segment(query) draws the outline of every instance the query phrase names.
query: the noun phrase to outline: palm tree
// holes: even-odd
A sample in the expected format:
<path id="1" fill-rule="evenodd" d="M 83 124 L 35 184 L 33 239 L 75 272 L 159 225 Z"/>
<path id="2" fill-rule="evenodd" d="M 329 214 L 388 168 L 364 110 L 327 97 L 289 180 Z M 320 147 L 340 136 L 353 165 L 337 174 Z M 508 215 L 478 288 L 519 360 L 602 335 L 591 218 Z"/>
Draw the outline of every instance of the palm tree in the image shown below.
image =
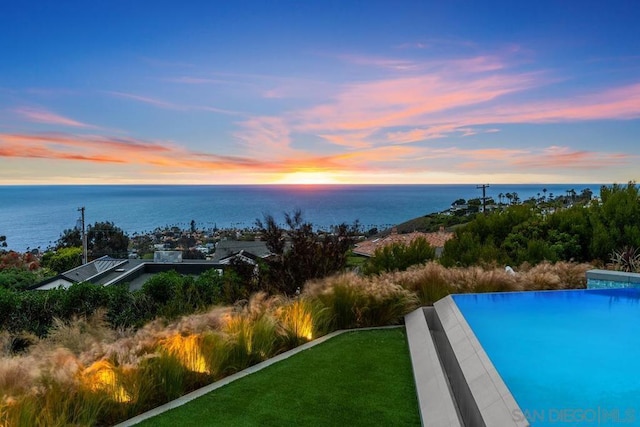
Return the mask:
<path id="1" fill-rule="evenodd" d="M 512 193 L 513 203 L 518 204 L 518 203 L 520 200 L 519 196 L 517 192 Z"/>
<path id="2" fill-rule="evenodd" d="M 504 193 L 500 193 L 498 194 L 499 200 L 499 204 L 502 205 L 502 200 L 505 196 Z"/>
<path id="3" fill-rule="evenodd" d="M 506 193 L 505 197 L 509 200 L 509 201 L 510 206 L 513 198 L 513 194 L 511 193 Z"/>
<path id="4" fill-rule="evenodd" d="M 545 201 L 546 199 L 546 194 L 548 190 L 546 189 L 548 188 L 543 188 L 542 191 L 544 195 Z"/>

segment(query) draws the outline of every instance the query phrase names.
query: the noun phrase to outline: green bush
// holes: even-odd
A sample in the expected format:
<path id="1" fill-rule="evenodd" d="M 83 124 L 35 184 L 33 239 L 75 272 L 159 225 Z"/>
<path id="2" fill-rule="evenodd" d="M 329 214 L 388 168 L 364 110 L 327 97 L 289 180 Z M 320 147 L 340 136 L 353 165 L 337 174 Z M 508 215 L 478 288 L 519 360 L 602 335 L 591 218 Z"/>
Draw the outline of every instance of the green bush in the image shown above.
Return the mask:
<path id="1" fill-rule="evenodd" d="M 104 307 L 108 307 L 109 303 L 109 297 L 107 288 L 102 286 L 93 284 L 88 282 L 85 282 L 72 285 L 65 291 L 60 316 L 65 319 L 69 319 L 75 316 L 83 316 L 87 317 L 94 313 L 99 308 Z"/>
<path id="2" fill-rule="evenodd" d="M 58 273 L 61 273 L 82 265 L 82 247 L 68 247 L 66 248 L 60 248 L 54 252 L 55 251 L 49 251 L 44 254 L 42 260 L 42 265 Z"/>
<path id="3" fill-rule="evenodd" d="M 383 272 L 402 271 L 413 265 L 424 263 L 435 258 L 435 250 L 424 237 L 419 237 L 406 244 L 398 242 L 378 248 L 373 255 L 368 261 L 364 269 L 365 274 L 378 274 Z"/>

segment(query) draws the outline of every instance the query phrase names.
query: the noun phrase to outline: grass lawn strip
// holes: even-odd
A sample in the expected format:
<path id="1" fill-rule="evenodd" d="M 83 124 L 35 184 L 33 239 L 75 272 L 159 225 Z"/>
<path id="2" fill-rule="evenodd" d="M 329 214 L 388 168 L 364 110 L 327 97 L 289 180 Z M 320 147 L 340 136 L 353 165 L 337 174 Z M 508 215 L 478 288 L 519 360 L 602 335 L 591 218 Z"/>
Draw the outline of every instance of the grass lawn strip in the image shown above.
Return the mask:
<path id="1" fill-rule="evenodd" d="M 256 373 L 229 384 L 182 406 L 142 422 L 139 426 L 160 426 L 193 425 L 208 426 L 269 425 L 274 426 L 299 425 L 421 425 L 405 331 L 403 328 L 388 329 L 347 332 Z"/>

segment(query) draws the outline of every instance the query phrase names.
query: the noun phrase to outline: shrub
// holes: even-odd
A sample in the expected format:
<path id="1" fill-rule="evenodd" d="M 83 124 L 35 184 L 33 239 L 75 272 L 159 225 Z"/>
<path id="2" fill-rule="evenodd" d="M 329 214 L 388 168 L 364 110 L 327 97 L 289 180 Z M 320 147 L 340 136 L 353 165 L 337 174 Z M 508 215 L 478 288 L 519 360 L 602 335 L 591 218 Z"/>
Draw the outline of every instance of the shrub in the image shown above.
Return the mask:
<path id="1" fill-rule="evenodd" d="M 154 304 L 158 307 L 165 305 L 174 299 L 182 283 L 182 276 L 174 270 L 167 272 L 156 274 L 144 283 L 142 287 L 142 292 L 149 297 Z"/>
<path id="2" fill-rule="evenodd" d="M 364 269 L 365 274 L 378 274 L 384 272 L 399 271 L 403 271 L 413 265 L 424 263 L 435 258 L 435 250 L 424 237 L 417 237 L 407 244 L 397 242 L 376 249 L 373 255 L 368 261 Z"/>
<path id="3" fill-rule="evenodd" d="M 62 311 L 59 316 L 64 319 L 71 319 L 75 316 L 90 316 L 99 308 L 104 307 L 108 307 L 109 301 L 108 293 L 105 287 L 93 284 L 89 282 L 83 282 L 72 285 L 62 293 L 63 297 L 62 302 Z"/>
<path id="4" fill-rule="evenodd" d="M 61 273 L 82 265 L 82 247 L 68 247 L 66 248 L 60 248 L 54 252 L 55 251 L 49 251 L 44 254 L 42 260 L 42 265 L 58 273 Z"/>
<path id="5" fill-rule="evenodd" d="M 621 250 L 613 251 L 610 259 L 612 263 L 615 270 L 627 272 L 637 272 L 640 267 L 640 252 L 636 248 L 628 246 L 624 246 Z"/>
<path id="6" fill-rule="evenodd" d="M 419 300 L 421 305 L 430 305 L 449 294 L 455 292 L 455 290 L 448 277 L 447 270 L 439 264 L 434 262 L 430 262 L 423 266 L 412 268 L 405 272 L 393 274 L 389 279 L 398 284 L 404 288 L 415 293 Z"/>
<path id="7" fill-rule="evenodd" d="M 405 315 L 418 306 L 418 300 L 415 294 L 388 280 L 389 276 L 385 276 L 372 279 L 361 278 L 352 273 L 346 273 L 307 284 L 303 294 L 312 299 L 316 299 L 328 309 L 331 316 L 333 328 L 340 329 L 388 325 L 400 323 Z"/>

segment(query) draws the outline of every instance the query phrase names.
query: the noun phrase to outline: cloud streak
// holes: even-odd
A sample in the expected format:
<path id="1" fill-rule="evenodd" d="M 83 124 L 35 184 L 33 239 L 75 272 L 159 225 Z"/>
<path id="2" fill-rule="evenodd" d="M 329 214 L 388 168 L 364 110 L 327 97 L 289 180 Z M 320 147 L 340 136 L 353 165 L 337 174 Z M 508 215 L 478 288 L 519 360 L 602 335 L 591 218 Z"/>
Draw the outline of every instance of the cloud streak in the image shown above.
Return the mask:
<path id="1" fill-rule="evenodd" d="M 31 122 L 62 126 L 78 128 L 98 128 L 95 126 L 80 122 L 44 109 L 38 108 L 26 108 L 18 108 L 13 111 L 23 118 Z"/>
<path id="2" fill-rule="evenodd" d="M 113 91 L 105 91 L 105 93 L 116 97 L 133 100 L 139 102 L 153 106 L 158 108 L 176 111 L 182 111 L 186 112 L 191 111 L 203 111 L 235 116 L 245 116 L 246 114 L 241 112 L 214 107 L 208 106 L 204 106 L 184 105 L 166 101 L 155 98 L 130 93 Z"/>

